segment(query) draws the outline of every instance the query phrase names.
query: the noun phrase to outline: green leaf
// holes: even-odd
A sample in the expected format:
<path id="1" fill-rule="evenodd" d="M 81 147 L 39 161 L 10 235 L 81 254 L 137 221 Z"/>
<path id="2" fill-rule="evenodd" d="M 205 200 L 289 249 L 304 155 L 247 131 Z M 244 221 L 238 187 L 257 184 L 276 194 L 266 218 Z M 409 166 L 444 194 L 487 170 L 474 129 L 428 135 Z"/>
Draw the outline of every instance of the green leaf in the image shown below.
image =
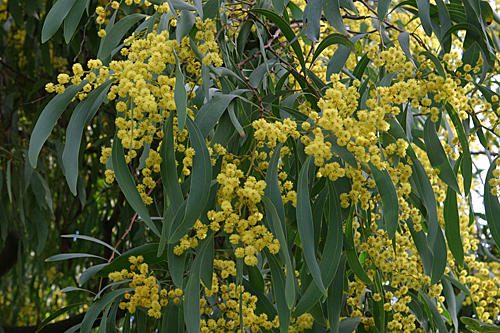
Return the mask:
<path id="1" fill-rule="evenodd" d="M 128 15 L 118 21 L 106 35 L 101 41 L 100 47 L 97 58 L 103 60 L 111 56 L 112 51 L 116 48 L 122 39 L 132 26 L 136 24 L 140 20 L 148 16 L 147 15 L 135 13 L 135 14 Z"/>
<path id="2" fill-rule="evenodd" d="M 77 304 L 72 304 L 64 307 L 55 312 L 45 319 L 40 324 L 37 328 L 37 331 L 35 332 L 38 332 L 49 323 L 53 320 L 57 318 L 68 311 L 73 308 L 78 307 L 86 303 L 75 303 Z"/>
<path id="3" fill-rule="evenodd" d="M 360 280 L 368 285 L 374 284 L 373 283 L 363 268 L 359 260 L 358 255 L 354 247 L 348 248 L 345 246 L 346 255 L 349 266 L 353 272 Z M 345 229 L 345 235 L 347 240 L 350 244 L 354 244 L 353 231 L 353 220 L 354 206 L 351 206 L 351 211 L 348 218 Z"/>
<path id="4" fill-rule="evenodd" d="M 327 306 L 328 319 L 330 326 L 330 333 L 339 333 L 339 326 L 340 316 L 342 311 L 343 305 L 343 295 L 344 293 L 343 286 L 345 278 L 345 268 L 346 258 L 347 257 L 343 256 L 340 262 L 334 278 L 328 289 Z"/>
<path id="5" fill-rule="evenodd" d="M 105 263 L 103 264 L 95 265 L 88 268 L 83 271 L 79 278 L 78 283 L 80 287 L 86 282 L 93 276 L 103 268 L 107 266 L 108 264 L 109 263 Z"/>
<path id="6" fill-rule="evenodd" d="M 438 283 L 441 279 L 444 273 L 447 263 L 447 249 L 446 244 L 443 233 L 441 227 L 438 227 L 436 234 L 436 238 L 434 243 L 432 247 L 433 257 L 432 268 L 431 281 L 431 285 Z"/>
<path id="7" fill-rule="evenodd" d="M 10 160 L 7 162 L 6 179 L 6 184 L 8 192 L 9 200 L 12 205 L 12 191 L 11 176 L 12 172 L 11 170 L 12 160 Z"/>
<path id="8" fill-rule="evenodd" d="M 419 55 L 423 55 L 432 61 L 439 75 L 446 79 L 446 73 L 441 63 L 437 57 L 433 54 L 429 52 L 425 51 L 421 52 L 420 51 Z"/>
<path id="9" fill-rule="evenodd" d="M 393 241 L 395 238 L 395 234 L 399 224 L 399 205 L 397 193 L 393 182 L 387 170 L 380 170 L 369 161 L 369 166 L 377 186 L 378 191 L 382 198 L 383 211 L 383 215 L 389 238 Z"/>
<path id="10" fill-rule="evenodd" d="M 198 112 L 195 118 L 195 123 L 198 127 L 200 131 L 203 138 L 206 138 L 210 132 L 214 127 L 217 123 L 219 119 L 224 112 L 227 108 L 229 104 L 237 95 L 232 95 L 222 94 L 214 97 L 205 104 L 202 107 Z"/>
<path id="11" fill-rule="evenodd" d="M 125 197 L 128 202 L 134 210 L 152 231 L 159 237 L 160 233 L 149 215 L 149 213 L 136 186 L 126 163 L 122 144 L 120 138 L 119 140 L 116 133 L 115 135 L 113 144 L 111 157 L 113 168 L 117 182 Z"/>
<path id="12" fill-rule="evenodd" d="M 277 309 L 281 333 L 288 333 L 289 326 L 290 320 L 290 310 L 287 304 L 286 297 L 285 282 L 285 278 L 284 273 L 279 263 L 275 256 L 271 254 L 267 248 L 264 248 L 262 251 L 265 255 L 269 263 L 271 271 L 271 276 L 272 286 L 274 293 L 276 301 L 276 307 Z"/>
<path id="13" fill-rule="evenodd" d="M 491 193 L 492 188 L 493 188 L 490 184 L 490 180 L 494 178 L 493 176 L 493 172 L 496 168 L 496 161 L 498 160 L 498 156 L 491 164 L 488 171 L 485 181 L 484 190 L 484 199 L 485 211 L 489 229 L 494 240 L 497 245 L 500 244 L 500 204 L 498 200 L 498 196 Z"/>
<path id="14" fill-rule="evenodd" d="M 343 227 L 340 200 L 334 185 L 330 180 L 327 180 L 329 193 L 328 197 L 329 201 L 329 212 L 327 230 L 328 230 L 323 251 L 323 255 L 319 266 L 322 278 L 325 284 L 331 287 L 331 283 L 338 269 L 339 265 L 343 267 L 340 261 L 343 243 Z M 302 296 L 294 311 L 293 316 L 296 317 L 308 311 L 322 296 L 321 292 L 315 283 L 311 283 Z M 345 265 L 345 257 L 344 262 Z"/>
<path id="15" fill-rule="evenodd" d="M 50 10 L 45 19 L 42 29 L 41 42 L 44 43 L 54 35 L 57 31 L 70 11 L 74 4 L 76 0 L 61 0 L 56 2 Z"/>
<path id="16" fill-rule="evenodd" d="M 463 178 L 464 194 L 466 196 L 469 194 L 472 182 L 472 160 L 469 147 L 468 139 L 465 133 L 463 125 L 455 109 L 448 102 L 445 107 L 452 121 L 457 132 L 461 148 L 462 148 L 461 159 L 461 169 Z"/>
<path id="17" fill-rule="evenodd" d="M 419 293 L 422 298 L 429 308 L 431 312 L 433 322 L 437 327 L 439 330 L 439 332 L 448 332 L 446 325 L 435 303 L 431 300 L 427 294 L 421 291 L 419 291 Z"/>
<path id="18" fill-rule="evenodd" d="M 418 16 L 420 19 L 423 27 L 426 34 L 430 37 L 432 36 L 432 26 L 430 16 L 430 2 L 427 0 L 416 0 L 416 1 L 418 8 Z"/>
<path id="19" fill-rule="evenodd" d="M 304 10 L 303 18 L 305 21 L 306 27 L 304 35 L 308 37 L 310 40 L 315 42 L 319 41 L 320 30 L 321 24 L 322 0 L 309 0 Z"/>
<path id="20" fill-rule="evenodd" d="M 300 44 L 296 38 L 296 34 L 291 28 L 289 22 L 287 22 L 282 18 L 275 13 L 271 11 L 263 9 L 252 9 L 251 12 L 257 13 L 265 16 L 275 23 L 285 36 L 290 44 L 299 60 L 300 66 L 301 64 L 302 70 L 306 68 L 304 57 Z"/>
<path id="21" fill-rule="evenodd" d="M 184 198 L 178 179 L 175 155 L 173 125 L 173 115 L 171 115 L 168 121 L 163 125 L 164 139 L 161 146 L 160 155 L 162 159 L 160 171 L 164 190 L 164 207 L 167 207 L 167 197 L 170 201 L 170 206 L 164 210 L 162 232 L 158 249 L 158 256 L 162 255 L 170 230 L 171 224 L 178 210 L 184 202 Z"/>
<path id="22" fill-rule="evenodd" d="M 349 317 L 341 320 L 339 324 L 339 332 L 343 333 L 354 332 L 358 326 L 361 321 L 362 317 Z"/>
<path id="23" fill-rule="evenodd" d="M 313 220 L 312 217 L 311 205 L 309 196 L 308 175 L 310 164 L 312 160 L 312 156 L 309 156 L 302 166 L 299 176 L 297 194 L 297 223 L 302 244 L 302 248 L 305 260 L 312 275 L 314 281 L 323 295 L 327 295 L 321 276 L 321 274 L 314 250 Z"/>
<path id="24" fill-rule="evenodd" d="M 130 250 L 125 252 L 116 258 L 107 266 L 99 271 L 97 275 L 101 277 L 106 276 L 111 272 L 120 271 L 123 269 L 129 269 L 131 264 L 130 265 L 129 258 L 131 256 L 138 256 L 140 255 L 144 257 L 144 262 L 146 262 L 150 265 L 154 264 L 154 263 L 167 260 L 167 255 L 165 254 L 159 257 L 157 255 L 158 247 L 158 243 L 151 244 L 147 244 L 136 247 Z"/>
<path id="25" fill-rule="evenodd" d="M 291 260 L 287 243 L 282 225 L 283 224 L 279 217 L 274 205 L 268 197 L 262 195 L 261 199 L 265 206 L 266 210 L 266 214 L 271 221 L 269 222 L 273 227 L 275 236 L 276 236 L 280 244 L 280 256 L 284 259 L 287 271 L 288 272 L 294 272 L 294 268 Z M 285 285 L 285 296 L 287 305 L 289 309 L 292 309 L 295 304 L 296 295 L 294 274 L 287 274 Z"/>
<path id="26" fill-rule="evenodd" d="M 491 67 L 495 64 L 495 55 L 491 54 L 489 46 L 486 43 L 484 36 L 484 34 L 480 31 L 473 25 L 469 23 L 459 23 L 452 26 L 443 36 L 444 38 L 459 30 L 466 30 L 468 34 L 471 33 L 481 37 L 475 39 L 481 48 L 485 62 L 485 63 Z"/>
<path id="27" fill-rule="evenodd" d="M 204 20 L 203 17 L 203 5 L 202 0 L 193 0 L 194 8 L 195 6 L 197 13 L 198 11 L 199 16 L 202 21 Z"/>
<path id="28" fill-rule="evenodd" d="M 182 132 L 185 126 L 187 114 L 187 94 L 185 86 L 184 77 L 180 66 L 178 57 L 174 49 L 173 51 L 175 59 L 176 65 L 176 77 L 174 98 L 176 106 L 178 120 L 178 124 L 179 132 Z"/>
<path id="29" fill-rule="evenodd" d="M 439 18 L 441 26 L 440 28 L 441 32 L 439 38 L 443 52 L 445 53 L 449 53 L 451 46 L 451 36 L 444 38 L 443 37 L 445 31 L 449 30 L 452 21 L 448 9 L 445 4 L 443 0 L 436 0 L 436 3 L 438 11 Z"/>
<path id="30" fill-rule="evenodd" d="M 369 59 L 366 54 L 359 60 L 359 61 L 355 68 L 353 72 L 353 76 L 355 77 L 359 80 L 361 80 L 366 68 L 370 61 L 370 57 Z"/>
<path id="31" fill-rule="evenodd" d="M 228 113 L 232 123 L 235 128 L 240 135 L 241 137 L 246 139 L 246 135 L 244 130 L 238 119 L 235 114 L 235 109 L 234 111 L 235 104 L 236 103 L 232 102 L 228 105 Z"/>
<path id="32" fill-rule="evenodd" d="M 424 274 L 431 277 L 432 271 L 433 253 L 431 252 L 426 239 L 425 233 L 421 230 L 417 232 L 415 229 L 413 221 L 410 217 L 406 222 L 408 226 L 419 255 L 421 259 L 424 270 Z"/>
<path id="33" fill-rule="evenodd" d="M 279 16 L 283 15 L 283 13 L 285 6 L 285 0 L 272 0 L 272 4 L 275 11 Z"/>
<path id="34" fill-rule="evenodd" d="M 424 129 L 424 139 L 426 146 L 427 150 L 427 154 L 430 162 L 434 169 L 438 169 L 439 171 L 438 177 L 445 183 L 458 193 L 460 193 L 460 189 L 457 181 L 456 176 L 452 169 L 447 156 L 442 146 L 436 131 L 435 123 L 431 121 L 431 117 L 429 116 L 426 121 Z"/>
<path id="35" fill-rule="evenodd" d="M 50 258 L 45 259 L 45 262 L 52 262 L 66 260 L 78 258 L 92 258 L 103 259 L 101 260 L 107 261 L 105 258 L 98 256 L 90 254 L 82 253 L 68 253 L 66 254 L 60 254 L 49 257 Z"/>
<path id="36" fill-rule="evenodd" d="M 411 54 L 410 47 L 409 36 L 410 38 L 410 33 L 406 32 L 401 32 L 398 37 L 399 44 L 408 59 L 413 63 L 416 68 L 415 63 L 415 62 Z"/>
<path id="37" fill-rule="evenodd" d="M 377 3 L 377 8 L 378 18 L 381 25 L 383 21 L 384 21 L 388 11 L 390 4 L 391 0 L 379 0 Z"/>
<path id="38" fill-rule="evenodd" d="M 179 45 L 181 45 L 182 39 L 186 36 L 188 35 L 195 23 L 196 19 L 195 15 L 189 11 L 184 9 L 181 13 L 180 18 L 177 22 L 176 31 L 176 38 Z"/>
<path id="39" fill-rule="evenodd" d="M 126 293 L 135 290 L 134 288 L 124 288 L 109 292 L 99 299 L 94 303 L 92 305 L 87 311 L 81 325 L 80 333 L 89 333 L 92 329 L 94 323 L 98 316 L 101 314 L 102 310 L 117 298 Z"/>
<path id="40" fill-rule="evenodd" d="M 329 35 L 321 41 L 314 53 L 311 63 L 313 63 L 323 50 L 330 46 L 335 44 L 342 45 L 346 47 L 351 51 L 357 54 L 357 50 L 354 43 L 345 36 L 342 35 L 337 33 L 334 33 Z"/>
<path id="41" fill-rule="evenodd" d="M 72 7 L 64 21 L 64 38 L 66 43 L 68 44 L 77 29 L 82 16 L 85 9 L 88 5 L 90 0 L 77 0 Z"/>
<path id="42" fill-rule="evenodd" d="M 184 325 L 183 312 L 181 308 L 172 302 L 170 302 L 166 308 L 164 313 L 162 315 L 162 326 L 160 332 L 163 333 L 184 333 Z"/>
<path id="43" fill-rule="evenodd" d="M 444 293 L 446 300 L 447 305 L 447 309 L 449 313 L 455 329 L 455 332 L 459 332 L 458 327 L 458 320 L 457 303 L 455 293 L 453 287 L 449 281 L 445 279 L 442 279 L 441 281 L 443 288 Z"/>
<path id="44" fill-rule="evenodd" d="M 344 35 L 348 35 L 340 10 L 340 0 L 322 0 L 324 14 L 328 22 L 339 32 Z M 353 52 L 357 52 L 354 49 Z"/>
<path id="45" fill-rule="evenodd" d="M 56 96 L 49 102 L 42 112 L 33 130 L 30 141 L 29 152 L 29 161 L 33 168 L 36 168 L 38 156 L 41 149 L 55 125 L 56 125 L 58 119 L 72 100 L 80 90 L 88 81 L 84 81 L 78 86 L 71 86 L 66 89 L 64 93 Z M 64 2 L 63 0 L 58 2 Z"/>
<path id="46" fill-rule="evenodd" d="M 190 333 L 200 333 L 200 278 L 202 266 L 202 263 L 208 259 L 210 253 L 213 249 L 213 233 L 198 245 L 196 258 L 194 260 L 192 269 L 186 286 L 184 289 L 185 293 L 184 304 L 184 315 L 187 331 Z M 210 244 L 212 245 L 212 250 L 208 249 Z M 213 257 L 213 252 L 212 253 L 212 259 Z"/>
<path id="47" fill-rule="evenodd" d="M 448 245 L 449 248 L 460 267 L 463 267 L 464 261 L 464 254 L 462 240 L 460 234 L 460 222 L 457 202 L 457 195 L 455 191 L 448 187 L 447 191 L 447 195 L 444 204 L 445 233 Z"/>
<path id="48" fill-rule="evenodd" d="M 283 144 L 279 143 L 273 151 L 273 155 L 270 160 L 266 175 L 266 181 L 265 196 L 268 197 L 274 206 L 281 222 L 282 230 L 286 230 L 285 217 L 285 212 L 279 184 L 278 173 L 278 169 L 280 161 L 280 154 Z"/>
<path id="49" fill-rule="evenodd" d="M 212 177 L 212 169 L 211 158 L 206 145 L 205 140 L 195 122 L 189 117 L 187 117 L 187 125 L 192 147 L 195 151 L 195 155 L 193 158 L 193 163 L 191 179 L 191 186 L 189 195 L 187 201 L 184 218 L 180 223 L 174 223 L 169 238 L 169 244 L 174 243 L 181 239 L 193 226 L 201 214 L 208 201 L 210 190 L 210 185 Z"/>
<path id="50" fill-rule="evenodd" d="M 344 161 L 351 166 L 356 169 L 358 168 L 358 164 L 356 159 L 354 155 L 344 146 L 340 146 L 337 142 L 337 138 L 334 136 L 329 136 L 324 138 L 325 142 L 329 142 L 331 145 L 331 150 L 336 154 Z"/>
<path id="51" fill-rule="evenodd" d="M 77 195 L 78 164 L 82 137 L 84 128 L 86 128 L 90 121 L 94 116 L 104 100 L 110 87 L 114 80 L 109 80 L 88 94 L 88 95 L 84 100 L 79 103 L 72 115 L 66 131 L 66 141 L 62 157 L 67 182 L 73 195 Z"/>
<path id="52" fill-rule="evenodd" d="M 121 253 L 112 246 L 102 241 L 92 237 L 83 235 L 73 234 L 69 234 L 67 235 L 61 235 L 61 237 L 66 238 L 72 238 L 85 240 L 93 242 L 104 246 L 111 250 L 119 255 Z"/>

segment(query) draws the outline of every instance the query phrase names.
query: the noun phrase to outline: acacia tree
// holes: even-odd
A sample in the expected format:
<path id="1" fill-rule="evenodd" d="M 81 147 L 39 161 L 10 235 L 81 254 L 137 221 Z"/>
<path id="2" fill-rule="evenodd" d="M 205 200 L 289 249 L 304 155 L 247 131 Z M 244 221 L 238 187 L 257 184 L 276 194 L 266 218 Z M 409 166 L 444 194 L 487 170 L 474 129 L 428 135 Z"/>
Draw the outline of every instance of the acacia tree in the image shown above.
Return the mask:
<path id="1" fill-rule="evenodd" d="M 42 326 L 67 313 L 71 318 L 54 324 L 62 331 L 115 330 L 213 332 L 238 331 L 399 332 L 494 331 L 500 313 L 497 247 L 500 237 L 500 204 L 497 200 L 500 171 L 496 169 L 498 108 L 497 82 L 498 20 L 487 1 L 402 1 L 238 1 L 112 1 L 62 0 L 52 3 L 10 1 L 4 18 L 5 69 L 33 83 L 31 95 L 16 91 L 12 81 L 3 89 L 4 113 L 14 120 L 13 125 L 4 124 L 3 167 L 2 230 L 5 251 L 18 254 L 29 266 L 8 272 L 2 308 L 14 325 L 25 304 L 8 311 L 18 284 L 30 280 L 30 297 L 54 299 L 46 290 L 57 283 L 67 295 L 48 318 L 46 310 L 33 316 Z M 46 92 L 58 94 L 48 102 L 26 104 L 50 78 L 56 60 L 62 65 L 53 72 L 57 79 L 45 85 Z M 471 197 L 474 190 L 484 197 L 484 215 Z M 43 110 L 31 131 L 29 108 Z M 57 235 L 64 235 L 64 243 L 44 250 L 46 242 L 58 244 Z M 45 261 L 58 264 L 59 273 L 39 260 L 53 255 Z M 477 167 L 474 154 L 490 159 Z M 22 141 L 26 132 L 31 132 L 29 147 Z M 39 11 L 45 19 L 38 27 L 36 18 Z M 481 168 L 488 168 L 485 179 L 480 176 Z M 22 329 L 4 325 L 6 332 Z"/>

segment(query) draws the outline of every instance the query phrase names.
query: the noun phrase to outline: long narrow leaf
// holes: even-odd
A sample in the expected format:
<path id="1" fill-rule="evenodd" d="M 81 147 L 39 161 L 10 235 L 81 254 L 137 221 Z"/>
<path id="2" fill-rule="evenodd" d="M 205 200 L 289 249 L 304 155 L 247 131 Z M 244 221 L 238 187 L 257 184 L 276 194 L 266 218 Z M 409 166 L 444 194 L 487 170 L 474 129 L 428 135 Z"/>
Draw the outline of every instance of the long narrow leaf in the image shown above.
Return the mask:
<path id="1" fill-rule="evenodd" d="M 115 135 L 113 142 L 112 154 L 111 157 L 116 179 L 119 186 L 128 202 L 131 206 L 139 215 L 149 228 L 159 237 L 160 233 L 156 226 L 149 215 L 149 213 L 136 186 L 133 178 L 127 166 L 121 140 Z"/>
<path id="2" fill-rule="evenodd" d="M 313 223 L 310 199 L 309 197 L 308 174 L 310 164 L 312 160 L 312 156 L 309 156 L 302 166 L 299 176 L 297 195 L 297 223 L 302 244 L 303 253 L 307 264 L 315 282 L 323 295 L 327 295 L 321 276 L 319 266 L 316 260 L 316 256 L 314 252 L 314 246 Z"/>

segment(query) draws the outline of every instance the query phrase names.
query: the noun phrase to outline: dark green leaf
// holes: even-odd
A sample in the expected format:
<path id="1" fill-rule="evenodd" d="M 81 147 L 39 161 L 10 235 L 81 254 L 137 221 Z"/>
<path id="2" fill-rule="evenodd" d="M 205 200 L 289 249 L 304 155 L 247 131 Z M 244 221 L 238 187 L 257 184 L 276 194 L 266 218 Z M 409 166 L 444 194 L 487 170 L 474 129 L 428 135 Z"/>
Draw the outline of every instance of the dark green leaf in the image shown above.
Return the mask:
<path id="1" fill-rule="evenodd" d="M 174 48 L 174 55 L 176 63 L 176 77 L 174 98 L 176 106 L 178 120 L 178 124 L 179 132 L 182 132 L 185 126 L 187 114 L 187 94 L 184 79 L 177 55 Z"/>
<path id="2" fill-rule="evenodd" d="M 47 15 L 43 24 L 41 38 L 41 42 L 44 43 L 54 35 L 57 31 L 70 11 L 74 4 L 76 0 L 61 0 L 56 2 Z"/>
<path id="3" fill-rule="evenodd" d="M 439 59 L 433 54 L 429 52 L 425 51 L 419 53 L 419 55 L 423 55 L 432 61 L 439 75 L 446 79 L 446 73 Z"/>
<path id="4" fill-rule="evenodd" d="M 52 256 L 46 259 L 45 258 L 45 262 L 53 262 L 57 261 L 66 260 L 77 258 L 94 258 L 101 259 L 105 261 L 106 261 L 106 259 L 102 257 L 90 254 L 82 253 L 68 253 L 64 254 L 60 254 Z"/>
<path id="5" fill-rule="evenodd" d="M 363 268 L 359 260 L 358 255 L 355 248 L 348 248 L 344 245 L 347 259 L 350 268 L 353 272 L 360 280 L 368 285 L 374 284 Z M 353 216 L 354 208 L 355 207 L 351 206 L 351 211 L 345 227 L 345 235 L 347 240 L 350 244 L 354 244 L 353 233 Z"/>
<path id="6" fill-rule="evenodd" d="M 197 116 L 196 114 L 195 122 L 199 129 L 203 138 L 206 138 L 210 132 L 214 127 L 217 123 L 219 119 L 224 112 L 227 108 L 229 104 L 237 95 L 228 95 L 224 94 L 222 95 L 218 95 L 214 97 L 209 101 L 199 110 Z"/>
<path id="7" fill-rule="evenodd" d="M 334 44 L 342 45 L 346 47 L 351 51 L 357 54 L 357 50 L 353 42 L 347 38 L 347 37 L 340 34 L 335 33 L 329 35 L 321 41 L 321 42 L 316 49 L 311 62 L 314 62 L 324 49 Z"/>
<path id="8" fill-rule="evenodd" d="M 484 190 L 484 199 L 485 211 L 489 228 L 494 241 L 497 245 L 500 244 L 500 204 L 498 200 L 498 195 L 494 194 L 491 192 L 493 188 L 490 184 L 490 180 L 494 179 L 493 172 L 496 168 L 496 161 L 498 160 L 498 156 L 491 164 L 488 171 L 485 181 Z"/>
<path id="9" fill-rule="evenodd" d="M 427 150 L 427 154 L 430 162 L 433 168 L 440 170 L 438 175 L 440 179 L 458 193 L 460 193 L 460 189 L 457 181 L 456 176 L 452 169 L 447 156 L 442 146 L 436 131 L 435 123 L 431 121 L 431 117 L 428 117 L 425 124 L 424 133 L 424 138 Z"/>
<path id="10" fill-rule="evenodd" d="M 282 230 L 285 230 L 286 227 L 285 222 L 285 212 L 279 184 L 278 175 L 278 169 L 280 161 L 280 154 L 283 143 L 279 143 L 275 148 L 273 152 L 273 155 L 270 160 L 266 175 L 266 181 L 265 196 L 269 198 L 274 206 L 277 212 L 280 222 L 281 220 Z"/>
<path id="11" fill-rule="evenodd" d="M 101 41 L 100 48 L 97 58 L 103 60 L 111 56 L 112 51 L 116 48 L 122 39 L 132 26 L 142 19 L 148 15 L 135 13 L 135 14 L 128 15 L 118 21 L 106 35 Z"/>
<path id="12" fill-rule="evenodd" d="M 379 0 L 377 3 L 377 8 L 378 18 L 381 25 L 383 21 L 384 21 L 388 11 L 390 4 L 391 0 Z"/>
<path id="13" fill-rule="evenodd" d="M 348 34 L 344 24 L 342 16 L 340 12 L 340 5 L 339 0 L 323 0 L 323 10 L 326 18 L 331 25 L 339 32 L 344 35 Z M 355 52 L 357 51 L 352 50 Z"/>
<path id="14" fill-rule="evenodd" d="M 49 102 L 38 119 L 31 136 L 29 150 L 29 161 L 32 166 L 36 168 L 38 156 L 41 149 L 55 125 L 58 119 L 72 100 L 80 90 L 87 82 L 85 81 L 78 86 L 71 86 L 66 89 L 64 93 L 56 96 Z"/>
<path id="15" fill-rule="evenodd" d="M 343 243 L 343 227 L 340 202 L 338 194 L 332 181 L 327 180 L 329 194 L 328 198 L 329 205 L 328 230 L 323 251 L 323 256 L 319 266 L 324 283 L 332 288 L 331 283 L 339 266 Z M 322 296 L 321 292 L 315 283 L 311 283 L 304 293 L 296 307 L 293 314 L 295 318 L 308 311 Z"/>
<path id="16" fill-rule="evenodd" d="M 309 196 L 308 175 L 309 167 L 312 160 L 312 156 L 309 156 L 302 166 L 299 176 L 297 195 L 297 223 L 302 244 L 305 260 L 310 270 L 314 280 L 322 294 L 326 296 L 326 290 L 323 283 L 319 266 L 316 260 L 314 249 L 313 221 L 312 216 L 311 205 Z"/>
<path id="17" fill-rule="evenodd" d="M 85 271 L 83 271 L 79 278 L 78 283 L 80 287 L 86 282 L 93 276 L 103 268 L 107 266 L 108 264 L 109 263 L 106 263 L 97 265 L 87 268 Z"/>
<path id="18" fill-rule="evenodd" d="M 196 19 L 196 18 L 193 13 L 187 10 L 182 10 L 181 13 L 180 18 L 177 22 L 176 37 L 178 44 L 181 45 L 182 40 L 184 37 L 188 35 L 195 23 Z"/>
<path id="19" fill-rule="evenodd" d="M 174 223 L 170 234 L 169 241 L 170 244 L 174 243 L 181 239 L 193 226 L 201 214 L 208 201 L 210 190 L 210 185 L 212 177 L 212 167 L 210 155 L 204 138 L 195 122 L 189 117 L 187 117 L 187 126 L 192 146 L 195 151 L 195 155 L 193 158 L 193 165 L 191 179 L 191 184 L 190 193 L 187 201 L 184 218 L 180 223 Z"/>
<path id="20" fill-rule="evenodd" d="M 399 204 L 396 189 L 392 180 L 387 170 L 380 170 L 370 162 L 369 166 L 377 186 L 378 191 L 382 198 L 383 211 L 383 215 L 389 238 L 394 241 L 396 231 L 399 223 Z"/>
<path id="21" fill-rule="evenodd" d="M 71 191 L 75 196 L 77 192 L 78 165 L 81 142 L 83 131 L 94 116 L 104 100 L 110 87 L 114 80 L 109 80 L 100 86 L 87 95 L 85 99 L 79 103 L 72 115 L 66 131 L 66 141 L 62 157 L 66 178 Z"/>
<path id="22" fill-rule="evenodd" d="M 334 278 L 329 286 L 328 290 L 327 307 L 328 318 L 330 326 L 330 333 L 339 333 L 339 325 L 340 317 L 343 306 L 343 295 L 344 293 L 343 286 L 345 278 L 345 267 L 346 259 L 344 255 L 340 262 Z"/>
<path id="23" fill-rule="evenodd" d="M 321 26 L 322 1 L 323 0 L 309 0 L 304 10 L 303 18 L 305 21 L 306 27 L 304 35 L 308 37 L 312 41 L 316 42 L 319 41 L 320 30 Z M 338 8 L 338 3 L 337 8 L 340 17 L 340 12 Z M 336 25 L 331 24 L 336 28 Z"/>
<path id="24" fill-rule="evenodd" d="M 267 248 L 264 248 L 263 251 L 269 263 L 271 271 L 271 279 L 275 297 L 276 301 L 276 306 L 278 314 L 280 326 L 280 333 L 287 333 L 289 328 L 290 318 L 290 310 L 287 304 L 286 298 L 285 281 L 284 273 L 275 256 L 271 254 Z"/>
<path id="25" fill-rule="evenodd" d="M 444 203 L 444 209 L 445 231 L 448 246 L 460 267 L 463 267 L 464 261 L 464 254 L 462 242 L 460 234 L 460 222 L 457 201 L 457 195 L 455 191 L 448 187 L 446 199 Z"/>
<path id="26" fill-rule="evenodd" d="M 432 320 L 439 330 L 439 332 L 448 332 L 446 325 L 435 303 L 431 300 L 427 294 L 421 291 L 419 291 L 420 296 L 421 296 L 429 308 L 431 312 L 432 316 Z"/>
<path id="27" fill-rule="evenodd" d="M 62 315 L 68 311 L 73 308 L 78 307 L 84 304 L 85 303 L 75 303 L 77 304 L 72 304 L 64 307 L 55 312 L 48 317 L 42 321 L 38 327 L 36 332 L 38 332 L 49 323 L 53 320 L 57 318 Z"/>
<path id="28" fill-rule="evenodd" d="M 414 59 L 413 58 L 411 54 L 410 47 L 409 38 L 410 34 L 407 32 L 401 32 L 398 37 L 398 39 L 399 43 L 407 58 L 415 65 Z"/>
<path id="29" fill-rule="evenodd" d="M 84 11 L 88 4 L 90 0 L 77 0 L 72 7 L 64 21 L 64 38 L 66 43 L 69 43 L 74 33 L 78 27 L 80 21 Z"/>
<path id="30" fill-rule="evenodd" d="M 94 303 L 92 305 L 87 311 L 81 325 L 80 333 L 89 333 L 92 329 L 94 323 L 98 316 L 101 314 L 102 310 L 117 298 L 126 293 L 135 290 L 134 288 L 124 288 L 109 292 L 99 299 Z"/>
<path id="31" fill-rule="evenodd" d="M 282 228 L 282 223 L 274 206 L 270 199 L 265 196 L 262 196 L 261 199 L 265 205 L 266 209 L 266 214 L 271 221 L 269 222 L 273 227 L 275 236 L 276 236 L 280 244 L 280 256 L 284 259 L 286 266 L 287 272 L 293 272 L 294 270 L 290 256 L 284 232 Z M 285 285 L 285 293 L 286 303 L 289 309 L 292 309 L 295 304 L 296 293 L 295 288 L 295 283 L 294 274 L 287 274 Z"/>
<path id="32" fill-rule="evenodd" d="M 427 0 L 416 0 L 416 1 L 418 8 L 418 15 L 420 19 L 425 32 L 429 37 L 432 36 L 432 26 L 430 16 L 430 2 Z"/>
<path id="33" fill-rule="evenodd" d="M 113 142 L 112 153 L 111 157 L 113 168 L 117 182 L 125 197 L 128 202 L 134 210 L 152 231 L 159 237 L 160 233 L 149 215 L 149 213 L 136 186 L 133 178 L 126 163 L 121 140 L 115 135 Z"/>
<path id="34" fill-rule="evenodd" d="M 461 159 L 461 169 L 463 178 L 464 194 L 465 196 L 469 194 L 471 186 L 472 180 L 472 160 L 469 147 L 468 139 L 465 133 L 463 125 L 455 109 L 448 103 L 445 106 L 449 116 L 452 121 L 457 132 L 460 144 L 462 149 Z"/>
<path id="35" fill-rule="evenodd" d="M 197 254 L 193 263 L 193 267 L 190 274 L 189 279 L 185 288 L 184 309 L 184 315 L 187 331 L 190 333 L 200 333 L 200 281 L 202 266 L 203 262 L 210 258 L 210 253 L 212 253 L 212 258 L 213 258 L 213 232 L 197 247 Z M 210 249 L 211 244 L 212 248 Z"/>

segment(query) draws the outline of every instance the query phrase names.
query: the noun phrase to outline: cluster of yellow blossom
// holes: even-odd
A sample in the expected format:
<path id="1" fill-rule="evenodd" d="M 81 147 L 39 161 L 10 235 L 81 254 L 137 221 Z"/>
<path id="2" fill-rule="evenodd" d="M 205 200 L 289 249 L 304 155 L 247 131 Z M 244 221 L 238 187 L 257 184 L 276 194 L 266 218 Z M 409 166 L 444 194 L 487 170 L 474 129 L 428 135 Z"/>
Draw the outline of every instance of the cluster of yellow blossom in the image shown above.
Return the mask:
<path id="1" fill-rule="evenodd" d="M 160 291 L 160 285 L 155 276 L 149 272 L 149 268 L 148 264 L 144 263 L 144 258 L 141 256 L 130 256 L 129 260 L 131 264 L 130 270 L 124 269 L 120 272 L 116 271 L 109 274 L 109 279 L 116 282 L 125 279 L 132 279 L 128 286 L 135 289 L 133 293 L 125 292 L 125 299 L 129 301 L 122 302 L 118 305 L 121 309 L 125 309 L 131 313 L 135 313 L 138 306 L 148 309 L 148 315 L 155 318 L 161 318 L 161 309 L 168 304 L 168 298 L 173 299 L 175 303 L 179 303 L 183 293 L 181 289 L 167 291 L 165 288 Z"/>

